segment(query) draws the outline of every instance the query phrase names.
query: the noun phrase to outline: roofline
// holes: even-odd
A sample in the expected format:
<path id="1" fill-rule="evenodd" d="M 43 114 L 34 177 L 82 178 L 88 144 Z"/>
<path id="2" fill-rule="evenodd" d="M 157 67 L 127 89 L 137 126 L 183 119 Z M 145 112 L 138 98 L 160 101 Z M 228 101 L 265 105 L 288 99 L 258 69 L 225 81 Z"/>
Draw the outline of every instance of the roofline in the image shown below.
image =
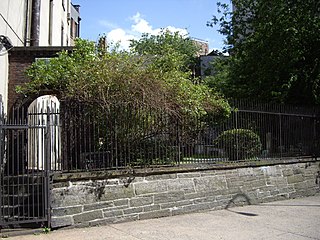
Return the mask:
<path id="1" fill-rule="evenodd" d="M 21 46 L 23 47 L 14 47 L 9 51 L 9 55 L 28 55 L 41 56 L 48 55 L 48 57 L 50 56 L 54 56 L 59 52 L 64 50 L 67 51 L 73 51 L 74 47 L 66 46 L 51 46 L 47 47 L 41 46 L 25 47 Z"/>

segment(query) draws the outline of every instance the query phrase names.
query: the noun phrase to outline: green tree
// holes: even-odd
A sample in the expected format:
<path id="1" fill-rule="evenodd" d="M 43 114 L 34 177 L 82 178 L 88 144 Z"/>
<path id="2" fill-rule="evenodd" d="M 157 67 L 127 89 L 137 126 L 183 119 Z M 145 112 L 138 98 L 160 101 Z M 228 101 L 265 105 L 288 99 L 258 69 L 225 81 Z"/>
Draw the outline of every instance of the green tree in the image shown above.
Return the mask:
<path id="1" fill-rule="evenodd" d="M 188 36 L 184 36 L 177 32 L 173 33 L 166 29 L 164 29 L 157 35 L 143 34 L 140 40 L 131 40 L 130 47 L 132 52 L 139 55 L 150 56 L 154 56 L 153 62 L 156 66 L 166 72 L 174 70 L 180 70 L 186 72 L 190 71 L 190 66 L 195 65 L 197 60 L 196 55 L 199 49 L 199 48 Z"/>
<path id="2" fill-rule="evenodd" d="M 50 91 L 58 95 L 60 99 L 69 98 L 97 106 L 103 111 L 108 111 L 111 106 L 116 106 L 120 103 L 142 104 L 155 109 L 159 108 L 164 109 L 169 113 L 178 117 L 185 115 L 204 115 L 217 112 L 226 116 L 229 112 L 227 102 L 219 95 L 206 86 L 190 81 L 190 74 L 184 66 L 189 61 L 185 59 L 191 56 L 187 47 L 182 46 L 182 52 L 176 44 L 173 48 L 169 43 L 180 37 L 176 34 L 170 34 L 164 31 L 159 37 L 145 35 L 139 42 L 132 41 L 132 52 L 105 49 L 89 41 L 78 39 L 74 50 L 70 52 L 62 51 L 56 58 L 52 58 L 49 62 L 37 61 L 28 69 L 27 73 L 31 80 L 28 84 L 18 87 L 17 91 L 26 95 L 36 95 L 42 92 Z M 162 41 L 152 45 L 153 39 L 162 39 Z M 150 47 L 144 51 L 144 46 L 149 46 L 150 42 Z M 159 44 L 163 49 L 158 48 Z"/>
<path id="3" fill-rule="evenodd" d="M 216 122 L 230 115 L 230 109 L 226 100 L 207 86 L 190 80 L 190 72 L 185 66 L 188 54 L 179 50 L 178 45 L 173 48 L 168 43 L 174 38 L 179 36 L 165 32 L 159 38 L 165 37 L 162 51 L 158 47 L 159 43 L 152 46 L 147 51 L 143 51 L 144 41 L 150 42 L 146 35 L 139 41 L 132 43 L 132 51 L 119 51 L 115 48 L 106 47 L 102 40 L 98 45 L 89 41 L 78 39 L 72 52 L 62 51 L 48 62 L 42 61 L 37 61 L 28 69 L 27 73 L 30 78 L 30 82 L 18 87 L 17 91 L 27 96 L 35 96 L 49 91 L 57 95 L 59 99 L 69 101 L 65 113 L 75 105 L 75 110 L 79 104 L 82 110 L 77 116 L 71 111 L 67 117 L 72 119 L 73 128 L 80 120 L 88 122 L 88 129 L 92 124 L 100 127 L 98 133 L 91 142 L 99 149 L 105 149 L 115 157 L 121 146 L 128 156 L 132 156 L 134 162 L 152 163 L 159 160 L 157 158 L 173 160 L 177 154 L 167 145 L 177 137 L 177 123 L 191 126 L 200 117 L 215 116 Z M 153 150 L 158 148 L 160 156 Z M 75 129 L 72 137 L 77 138 Z M 152 51 L 154 47 L 158 52 Z M 155 39 L 152 35 L 149 39 Z"/>
<path id="4" fill-rule="evenodd" d="M 272 0 L 268 1 L 258 0 L 234 0 L 234 11 L 230 11 L 227 5 L 219 3 L 219 13 L 207 25 L 219 24 L 221 33 L 226 36 L 226 49 L 232 56 L 227 60 L 217 62 L 218 75 L 208 79 L 209 84 L 222 90 L 228 97 L 241 97 L 246 98 L 255 97 L 263 100 L 294 103 L 315 104 L 320 104 L 319 88 L 320 74 L 320 5 L 318 0 Z"/>

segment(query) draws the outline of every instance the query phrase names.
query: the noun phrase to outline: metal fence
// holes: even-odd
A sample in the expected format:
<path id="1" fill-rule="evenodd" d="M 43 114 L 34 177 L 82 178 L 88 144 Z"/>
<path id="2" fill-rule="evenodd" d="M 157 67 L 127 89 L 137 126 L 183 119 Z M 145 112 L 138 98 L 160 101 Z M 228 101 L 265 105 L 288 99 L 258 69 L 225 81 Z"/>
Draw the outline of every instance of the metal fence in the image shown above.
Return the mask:
<path id="1" fill-rule="evenodd" d="M 0 228 L 24 226 L 27 225 L 50 226 L 50 187 L 52 179 L 50 173 L 52 169 L 51 160 L 54 166 L 59 166 L 59 161 L 53 161 L 52 150 L 54 131 L 58 126 L 54 125 L 54 121 L 56 114 L 49 111 L 35 111 L 39 108 L 29 108 L 29 112 L 22 108 L 16 109 L 7 116 L 4 113 L 0 94 Z"/>
<path id="2" fill-rule="evenodd" d="M 216 117 L 182 117 L 172 116 L 159 108 L 155 109 L 125 104 L 103 109 L 70 101 L 60 103 L 54 96 L 44 96 L 36 100 L 27 108 L 14 108 L 7 118 L 4 113 L 0 94 L 0 227 L 28 224 L 50 225 L 50 188 L 52 181 L 51 173 L 55 171 L 66 172 L 146 167 L 173 166 L 190 164 L 194 166 L 244 161 L 255 161 L 294 158 L 313 158 L 319 156 L 319 138 L 320 130 L 319 107 L 303 107 L 256 103 L 251 101 L 234 101 L 230 103 L 232 110 L 231 116 L 227 119 Z"/>
<path id="3" fill-rule="evenodd" d="M 66 172 L 77 171 L 87 171 L 107 169 L 116 169 L 128 167 L 165 166 L 188 164 L 214 164 L 228 162 L 253 161 L 291 158 L 314 157 L 318 155 L 319 138 L 319 109 L 314 107 L 303 107 L 256 103 L 247 101 L 235 101 L 230 103 L 232 107 L 231 117 L 223 121 L 214 118 L 193 118 L 177 119 L 161 111 L 138 106 L 123 105 L 102 111 L 69 102 L 63 104 L 60 120 L 61 124 L 61 169 Z"/>

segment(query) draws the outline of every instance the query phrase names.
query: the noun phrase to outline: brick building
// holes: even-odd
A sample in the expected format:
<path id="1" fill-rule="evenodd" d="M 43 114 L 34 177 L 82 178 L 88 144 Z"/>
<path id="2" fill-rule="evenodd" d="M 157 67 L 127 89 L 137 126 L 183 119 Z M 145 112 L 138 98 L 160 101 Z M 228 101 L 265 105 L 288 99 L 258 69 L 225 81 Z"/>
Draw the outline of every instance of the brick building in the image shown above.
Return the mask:
<path id="1" fill-rule="evenodd" d="M 55 57 L 59 51 L 64 50 L 68 50 L 68 51 L 72 50 L 72 47 L 27 47 L 29 48 L 21 47 L 14 47 L 9 54 L 9 63 L 10 61 L 8 72 L 8 80 L 9 78 L 8 87 L 8 99 L 7 103 L 8 105 L 8 109 L 10 109 L 16 104 L 24 104 L 27 102 L 20 102 L 23 101 L 30 101 L 34 99 L 23 99 L 21 95 L 16 92 L 15 89 L 17 85 L 21 85 L 29 81 L 25 73 L 26 69 L 31 66 L 32 63 L 36 61 L 36 59 L 47 58 Z"/>
<path id="2" fill-rule="evenodd" d="M 15 91 L 15 86 L 26 80 L 24 73 L 24 69 L 28 66 L 30 66 L 32 62 L 39 54 L 43 57 L 50 57 L 54 55 L 53 51 L 57 52 L 66 47 L 74 45 L 74 38 L 79 37 L 80 23 L 80 6 L 71 4 L 71 0 L 2 0 L 0 2 L 0 35 L 9 40 L 12 44 L 14 48 L 9 51 L 4 50 L 0 54 L 0 95 L 2 95 L 5 111 L 9 110 L 9 104 L 11 107 L 16 96 Z"/>

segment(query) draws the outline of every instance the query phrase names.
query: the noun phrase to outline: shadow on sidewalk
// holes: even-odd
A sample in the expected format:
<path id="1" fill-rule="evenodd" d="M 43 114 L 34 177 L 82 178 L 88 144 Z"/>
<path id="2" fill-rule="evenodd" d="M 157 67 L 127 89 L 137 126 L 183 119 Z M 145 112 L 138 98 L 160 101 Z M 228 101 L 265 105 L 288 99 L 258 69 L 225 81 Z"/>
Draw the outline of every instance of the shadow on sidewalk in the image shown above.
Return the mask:
<path id="1" fill-rule="evenodd" d="M 233 205 L 237 206 L 237 205 L 236 201 L 240 202 L 244 202 L 248 205 L 252 205 L 252 204 L 249 197 L 245 194 L 244 193 L 241 193 L 237 194 L 230 200 L 225 208 L 225 210 L 227 210 L 234 213 L 246 216 L 250 216 L 255 217 L 253 216 L 258 216 L 258 214 L 246 212 L 242 212 L 231 210 L 229 209 L 231 205 Z"/>
<path id="2" fill-rule="evenodd" d="M 230 200 L 225 208 L 225 210 L 238 214 L 246 216 L 258 216 L 258 214 L 246 212 L 242 212 L 233 210 L 230 209 L 231 205 L 232 207 L 239 206 L 238 203 L 241 203 L 241 205 L 252 205 L 250 198 L 244 193 L 238 193 Z M 300 204 L 274 203 L 265 203 L 257 205 L 255 204 L 254 203 L 255 206 L 266 207 L 320 207 L 320 204 Z"/>

